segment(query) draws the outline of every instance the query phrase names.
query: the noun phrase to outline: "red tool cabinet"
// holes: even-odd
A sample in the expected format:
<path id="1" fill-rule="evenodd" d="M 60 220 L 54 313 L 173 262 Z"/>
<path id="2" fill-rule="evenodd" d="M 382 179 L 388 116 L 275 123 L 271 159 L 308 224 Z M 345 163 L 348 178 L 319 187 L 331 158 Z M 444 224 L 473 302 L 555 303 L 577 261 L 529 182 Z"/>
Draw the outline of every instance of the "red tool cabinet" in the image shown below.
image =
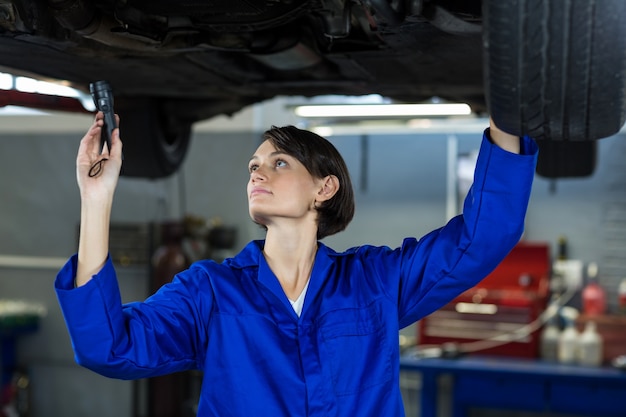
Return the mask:
<path id="1" fill-rule="evenodd" d="M 510 335 L 536 320 L 546 307 L 548 302 L 551 265 L 549 245 L 545 243 L 520 242 L 495 270 L 476 286 L 460 295 L 447 305 L 420 321 L 418 325 L 418 340 L 420 345 L 439 345 L 450 342 L 459 343 L 462 352 L 464 345 L 470 352 L 479 346 L 475 342 L 496 336 Z M 539 330 L 535 330 L 525 337 L 503 344 L 490 343 L 492 346 L 480 350 L 475 353 L 535 358 L 539 356 Z"/>

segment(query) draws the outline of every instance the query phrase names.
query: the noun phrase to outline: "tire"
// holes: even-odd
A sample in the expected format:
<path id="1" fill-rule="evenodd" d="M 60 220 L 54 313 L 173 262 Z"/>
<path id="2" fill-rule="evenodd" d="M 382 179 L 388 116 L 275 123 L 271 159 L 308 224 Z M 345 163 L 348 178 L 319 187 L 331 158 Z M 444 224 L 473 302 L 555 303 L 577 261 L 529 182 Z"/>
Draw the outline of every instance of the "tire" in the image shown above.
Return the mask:
<path id="1" fill-rule="evenodd" d="M 490 115 L 501 129 L 516 135 L 528 135 L 539 141 L 563 141 L 558 145 L 550 146 L 542 145 L 544 161 L 552 161 L 569 171 L 567 176 L 578 176 L 574 161 L 558 161 L 564 158 L 559 151 L 575 155 L 579 162 L 585 159 L 585 166 L 595 165 L 589 158 L 595 158 L 595 152 L 586 158 L 579 152 L 596 148 L 589 145 L 569 145 L 569 142 L 590 141 L 613 135 L 625 124 L 626 116 L 626 2 L 622 0 L 604 0 L 600 1 L 580 0 L 555 1 L 545 0 L 485 0 L 483 4 L 484 67 L 487 105 Z M 550 174 L 559 176 L 556 168 Z"/>
<path id="2" fill-rule="evenodd" d="M 537 174 L 546 178 L 560 178 L 587 177 L 593 174 L 595 170 L 597 162 L 597 141 L 585 141 L 571 142 L 547 140 L 538 140 L 539 151 L 536 169 Z"/>
<path id="3" fill-rule="evenodd" d="M 183 121 L 172 117 L 171 112 L 166 110 L 166 103 L 161 100 L 152 98 L 141 98 L 115 97 L 115 111 L 120 115 L 120 134 L 123 141 L 123 158 L 121 176 L 156 179 L 169 176 L 179 169 L 185 158 L 190 140 L 192 123 Z"/>

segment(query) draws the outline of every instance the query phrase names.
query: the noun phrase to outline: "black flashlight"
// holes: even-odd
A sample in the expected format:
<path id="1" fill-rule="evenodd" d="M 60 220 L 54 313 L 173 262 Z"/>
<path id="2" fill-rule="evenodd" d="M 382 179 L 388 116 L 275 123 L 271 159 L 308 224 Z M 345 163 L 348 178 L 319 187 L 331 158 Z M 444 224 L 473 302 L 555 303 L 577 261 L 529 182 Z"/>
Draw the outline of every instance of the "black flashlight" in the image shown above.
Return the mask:
<path id="1" fill-rule="evenodd" d="M 112 90 L 108 82 L 106 81 L 97 81 L 90 84 L 89 88 L 97 110 L 102 111 L 104 115 L 104 123 L 102 131 L 100 152 L 101 154 L 106 140 L 107 147 L 110 153 L 111 147 L 111 136 L 112 132 L 117 126 L 114 110 L 114 102 Z"/>

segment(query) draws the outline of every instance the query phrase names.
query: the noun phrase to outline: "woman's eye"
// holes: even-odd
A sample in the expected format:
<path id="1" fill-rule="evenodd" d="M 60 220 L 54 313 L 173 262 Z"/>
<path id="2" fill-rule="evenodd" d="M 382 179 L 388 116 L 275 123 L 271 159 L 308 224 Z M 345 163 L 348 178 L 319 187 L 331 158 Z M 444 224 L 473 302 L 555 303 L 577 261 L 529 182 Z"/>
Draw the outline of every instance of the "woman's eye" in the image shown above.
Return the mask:
<path id="1" fill-rule="evenodd" d="M 256 171 L 257 167 L 258 169 L 258 165 L 250 165 L 248 169 L 250 171 L 248 172 L 252 172 Z"/>
<path id="2" fill-rule="evenodd" d="M 282 167 L 287 165 L 287 163 L 283 160 L 277 160 L 276 163 L 276 167 Z"/>

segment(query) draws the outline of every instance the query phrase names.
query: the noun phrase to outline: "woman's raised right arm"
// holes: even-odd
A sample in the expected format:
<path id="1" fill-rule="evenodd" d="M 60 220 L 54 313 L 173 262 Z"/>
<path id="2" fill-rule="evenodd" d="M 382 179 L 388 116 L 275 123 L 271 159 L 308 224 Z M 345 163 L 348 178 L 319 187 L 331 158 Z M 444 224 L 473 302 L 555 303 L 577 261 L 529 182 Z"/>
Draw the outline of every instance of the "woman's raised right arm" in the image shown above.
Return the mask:
<path id="1" fill-rule="evenodd" d="M 80 142 L 76 165 L 77 182 L 80 190 L 81 210 L 78 256 L 75 285 L 79 287 L 87 283 L 103 266 L 107 258 L 109 249 L 109 235 L 110 217 L 114 194 L 120 172 L 122 160 L 122 143 L 119 136 L 119 129 L 115 129 L 112 134 L 111 150 L 104 148 L 100 154 L 100 137 L 102 132 L 103 120 L 103 113 L 98 111 L 95 121 Z M 119 126 L 119 117 L 117 121 Z"/>

